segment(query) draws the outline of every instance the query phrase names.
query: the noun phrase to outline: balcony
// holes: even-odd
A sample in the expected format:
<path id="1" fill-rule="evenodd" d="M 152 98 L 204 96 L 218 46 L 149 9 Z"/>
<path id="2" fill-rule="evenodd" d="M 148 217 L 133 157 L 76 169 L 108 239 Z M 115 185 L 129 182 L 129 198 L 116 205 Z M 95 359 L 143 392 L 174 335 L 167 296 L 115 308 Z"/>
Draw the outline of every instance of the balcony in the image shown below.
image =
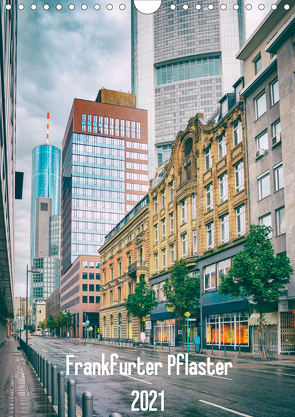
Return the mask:
<path id="1" fill-rule="evenodd" d="M 142 270 L 142 269 L 146 270 L 147 268 L 147 262 L 145 261 L 136 261 L 136 262 L 132 264 L 127 267 L 127 271 L 129 275 L 134 274 L 140 269 Z"/>

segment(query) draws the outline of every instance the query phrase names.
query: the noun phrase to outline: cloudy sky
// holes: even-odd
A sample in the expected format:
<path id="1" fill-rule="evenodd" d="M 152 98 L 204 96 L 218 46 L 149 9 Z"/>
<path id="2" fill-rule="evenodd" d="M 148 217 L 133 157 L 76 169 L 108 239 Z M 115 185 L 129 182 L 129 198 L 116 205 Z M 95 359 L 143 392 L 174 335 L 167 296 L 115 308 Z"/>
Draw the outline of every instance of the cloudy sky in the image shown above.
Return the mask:
<path id="1" fill-rule="evenodd" d="M 32 11 L 30 7 L 33 1 L 23 0 L 24 8 L 18 12 L 17 67 L 17 149 L 16 170 L 25 172 L 24 181 L 23 200 L 16 201 L 15 216 L 15 296 L 25 296 L 26 265 L 29 264 L 30 252 L 30 224 L 31 168 L 32 149 L 46 141 L 46 114 L 50 111 L 50 143 L 60 148 L 71 106 L 74 98 L 94 100 L 100 87 L 127 92 L 131 90 L 130 39 L 131 34 L 130 23 L 130 1 L 119 0 L 109 1 L 113 6 L 112 10 L 105 9 L 108 2 L 101 2 L 101 10 L 94 10 L 95 0 L 85 1 L 88 6 L 88 10 L 81 10 L 81 2 L 77 3 L 73 0 L 76 9 L 71 12 L 68 8 L 69 2 L 47 1 L 50 7 L 47 11 L 43 10 L 44 2 L 36 1 L 37 9 Z M 246 12 L 247 38 L 270 10 L 271 0 L 250 0 L 244 2 L 252 4 L 252 10 Z M 265 9 L 261 11 L 257 8 L 260 3 L 265 4 Z M 125 10 L 119 10 L 119 4 L 126 4 Z M 62 10 L 55 10 L 58 3 L 63 5 Z"/>

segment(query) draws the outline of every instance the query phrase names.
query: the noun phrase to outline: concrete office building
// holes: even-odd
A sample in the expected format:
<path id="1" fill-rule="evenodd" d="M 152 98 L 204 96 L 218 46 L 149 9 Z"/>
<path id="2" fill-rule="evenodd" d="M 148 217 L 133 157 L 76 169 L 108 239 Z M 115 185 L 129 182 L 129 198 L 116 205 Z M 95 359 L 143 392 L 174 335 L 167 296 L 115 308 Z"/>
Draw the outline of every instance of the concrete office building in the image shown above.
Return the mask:
<path id="1" fill-rule="evenodd" d="M 244 62 L 245 74 L 245 86 L 241 93 L 245 100 L 249 182 L 249 194 L 250 224 L 263 224 L 274 228 L 271 237 L 276 256 L 288 256 L 295 271 L 295 215 L 294 162 L 295 100 L 294 79 L 295 57 L 295 4 L 288 10 L 284 9 L 285 2 L 278 1 L 276 10 L 270 12 L 238 53 L 237 57 Z M 282 293 L 279 305 L 274 306 L 272 316 L 276 318 L 268 324 L 268 342 L 273 352 L 284 353 L 295 352 L 295 276 L 293 275 L 290 283 Z"/>
<path id="2" fill-rule="evenodd" d="M 62 181 L 61 214 L 62 219 L 61 234 L 61 274 L 63 275 L 79 255 L 95 255 L 102 244 L 105 236 L 146 193 L 148 189 L 147 111 L 135 108 L 135 95 L 103 89 L 99 93 L 95 101 L 75 99 L 71 111 L 63 141 L 62 152 Z"/>
<path id="3" fill-rule="evenodd" d="M 46 319 L 49 319 L 50 314 L 53 318 L 59 314 L 60 310 L 60 287 L 59 287 L 47 298 L 46 303 Z"/>
<path id="4" fill-rule="evenodd" d="M 38 312 L 37 303 L 43 305 L 48 297 L 60 286 L 60 230 L 61 226 L 60 211 L 60 184 L 61 162 L 61 151 L 56 147 L 46 144 L 33 148 L 32 169 L 31 221 L 31 264 L 32 268 L 37 269 L 40 273 L 31 274 L 30 297 L 32 308 L 32 323 L 36 325 L 40 320 Z"/>
<path id="5" fill-rule="evenodd" d="M 203 113 L 206 120 L 216 108 L 221 97 L 226 93 L 231 90 L 233 81 L 239 78 L 242 73 L 242 64 L 234 58 L 236 54 L 244 42 L 245 35 L 244 0 L 230 0 L 226 2 L 227 9 L 222 11 L 218 0 L 205 0 L 200 2 L 201 8 L 197 11 L 196 4 L 193 0 L 185 1 L 188 9 L 184 10 L 181 4 L 177 4 L 175 10 L 171 10 L 171 1 L 163 0 L 160 8 L 155 14 L 145 15 L 137 11 L 132 3 L 131 19 L 132 93 L 136 94 L 137 106 L 148 110 L 149 162 L 149 177 L 153 178 L 157 167 L 169 159 L 171 152 L 171 145 L 178 131 L 185 129 L 187 121 L 194 113 Z M 239 6 L 238 10 L 233 10 L 234 3 Z M 209 4 L 213 5 L 213 10 L 208 9 Z"/>
<path id="6" fill-rule="evenodd" d="M 17 18 L 17 2 L 13 0 L 10 3 L 12 7 L 9 13 L 6 9 L 6 2 L 1 2 L 0 7 L 0 36 L 1 40 L 0 59 L 0 95 L 1 99 L 0 104 L 0 157 L 0 249 L 1 253 L 0 264 L 0 344 L 6 340 L 6 319 L 13 319 L 14 311 L 13 305 L 14 295 L 14 212 L 15 186 L 15 147 L 16 137 L 15 133 L 16 91 L 16 46 Z"/>

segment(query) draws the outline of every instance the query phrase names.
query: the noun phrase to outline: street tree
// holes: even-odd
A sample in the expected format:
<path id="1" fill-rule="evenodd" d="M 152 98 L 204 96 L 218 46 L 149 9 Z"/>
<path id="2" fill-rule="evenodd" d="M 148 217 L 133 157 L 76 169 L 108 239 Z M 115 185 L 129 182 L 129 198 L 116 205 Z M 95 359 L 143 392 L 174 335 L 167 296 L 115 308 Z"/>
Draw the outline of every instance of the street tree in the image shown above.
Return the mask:
<path id="1" fill-rule="evenodd" d="M 166 299 L 168 308 L 172 308 L 182 328 L 184 328 L 185 318 L 185 313 L 188 312 L 192 315 L 197 315 L 198 311 L 200 294 L 200 277 L 190 277 L 189 270 L 184 259 L 181 259 L 175 262 L 170 274 L 170 278 L 166 278 L 165 283 L 163 288 Z M 183 346 L 184 344 L 184 330 L 183 332 Z"/>
<path id="2" fill-rule="evenodd" d="M 129 298 L 123 300 L 126 302 L 125 306 L 126 310 L 132 314 L 132 316 L 140 318 L 140 323 L 141 331 L 144 331 L 144 325 L 145 317 L 150 314 L 152 308 L 157 307 L 158 303 L 154 290 L 148 288 L 146 281 L 144 279 L 135 285 L 135 292 Z"/>
<path id="3" fill-rule="evenodd" d="M 269 236 L 273 228 L 259 225 L 251 225 L 249 234 L 244 245 L 244 250 L 240 252 L 234 257 L 231 269 L 225 274 L 221 274 L 221 282 L 219 286 L 219 295 L 230 295 L 232 298 L 241 297 L 247 301 L 259 313 L 258 328 L 260 336 L 262 355 L 265 360 L 265 345 L 264 341 L 265 313 L 270 312 L 272 302 L 278 303 L 281 292 L 285 285 L 290 282 L 290 276 L 293 272 L 289 258 L 285 256 L 276 256 Z"/>

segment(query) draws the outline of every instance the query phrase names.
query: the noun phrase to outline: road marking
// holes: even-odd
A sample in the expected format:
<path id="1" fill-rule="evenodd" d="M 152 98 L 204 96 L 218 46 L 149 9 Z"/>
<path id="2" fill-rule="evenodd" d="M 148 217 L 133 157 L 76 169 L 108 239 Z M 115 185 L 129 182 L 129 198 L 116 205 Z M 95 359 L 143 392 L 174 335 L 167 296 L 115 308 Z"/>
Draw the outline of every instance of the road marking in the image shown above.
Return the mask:
<path id="1" fill-rule="evenodd" d="M 256 372 L 271 373 L 269 374 L 283 375 L 288 376 L 295 377 L 295 375 L 290 374 L 280 373 L 268 371 L 258 370 L 250 369 L 250 371 Z"/>
<path id="2" fill-rule="evenodd" d="M 213 403 L 208 402 L 203 400 L 199 400 L 199 401 L 218 408 L 225 410 L 234 414 L 239 415 L 245 417 L 251 417 L 250 415 L 238 412 L 237 411 L 226 408 L 219 405 L 217 405 Z"/>
<path id="3" fill-rule="evenodd" d="M 231 380 L 234 380 L 226 377 L 218 376 L 217 376 L 205 374 L 205 376 L 214 377 L 215 378 L 219 378 L 229 380 L 233 381 Z"/>
<path id="4" fill-rule="evenodd" d="M 141 382 L 152 385 L 153 384 L 144 380 L 139 379 L 128 375 L 123 375 L 127 377 Z"/>

